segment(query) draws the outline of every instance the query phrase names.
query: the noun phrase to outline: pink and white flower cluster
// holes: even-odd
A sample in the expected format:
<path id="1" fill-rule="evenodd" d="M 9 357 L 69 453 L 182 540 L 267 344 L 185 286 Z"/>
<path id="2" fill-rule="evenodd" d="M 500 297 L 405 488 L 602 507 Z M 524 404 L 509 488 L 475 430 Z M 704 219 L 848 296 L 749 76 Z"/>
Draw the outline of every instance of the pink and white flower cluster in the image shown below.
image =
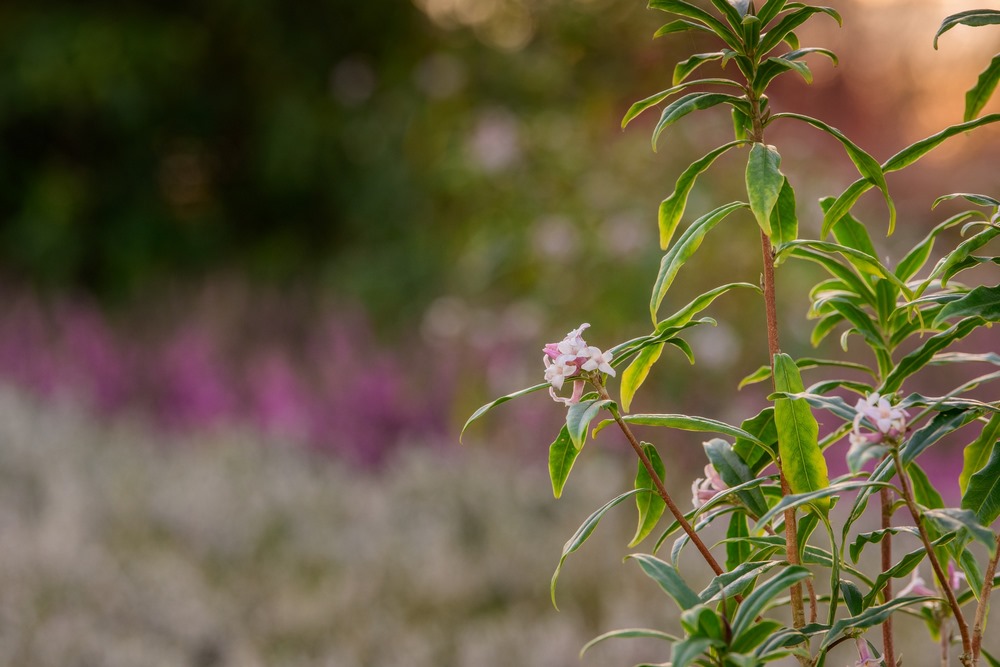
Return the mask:
<path id="1" fill-rule="evenodd" d="M 857 413 L 854 419 L 850 441 L 853 446 L 862 446 L 866 444 L 880 444 L 886 440 L 897 441 L 906 432 L 906 421 L 910 415 L 904 410 L 897 407 L 892 407 L 887 398 L 883 397 L 877 392 L 868 395 L 867 399 L 859 399 L 855 407 Z M 862 419 L 867 419 L 869 423 L 878 430 L 873 433 L 863 434 L 860 429 Z"/>
<path id="2" fill-rule="evenodd" d="M 555 393 L 561 390 L 566 380 L 586 373 L 601 372 L 615 377 L 616 371 L 610 366 L 613 356 L 610 351 L 605 352 L 596 347 L 588 345 L 582 336 L 582 332 L 591 325 L 583 323 L 576 329 L 569 332 L 561 342 L 545 344 L 543 360 L 545 367 L 545 380 L 552 385 L 549 390 L 553 400 L 569 405 L 577 403 L 582 396 L 585 383 L 583 379 L 577 379 L 574 383 L 574 389 L 570 398 L 562 398 Z"/>
<path id="3" fill-rule="evenodd" d="M 692 505 L 696 508 L 700 507 L 720 493 L 728 488 L 716 469 L 711 463 L 704 467 L 705 478 L 699 478 L 694 481 L 692 485 Z"/>

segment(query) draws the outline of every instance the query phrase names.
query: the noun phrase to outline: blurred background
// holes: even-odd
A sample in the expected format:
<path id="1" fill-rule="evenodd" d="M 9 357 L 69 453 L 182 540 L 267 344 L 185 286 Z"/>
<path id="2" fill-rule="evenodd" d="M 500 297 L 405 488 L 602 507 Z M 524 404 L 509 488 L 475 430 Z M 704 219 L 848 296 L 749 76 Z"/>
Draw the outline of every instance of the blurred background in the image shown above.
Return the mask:
<path id="1" fill-rule="evenodd" d="M 585 320 L 593 325 L 588 341 L 603 348 L 646 331 L 648 292 L 658 264 L 655 209 L 686 165 L 729 138 L 728 114 L 710 110 L 666 131 L 655 154 L 648 145 L 653 113 L 621 130 L 619 121 L 632 102 L 668 87 L 674 63 L 692 53 L 718 49 L 700 34 L 650 38 L 669 16 L 623 0 L 409 0 L 390 2 L 231 0 L 60 3 L 11 0 L 0 6 L 0 619 L 0 661 L 9 665 L 330 665 L 338 667 L 624 664 L 667 659 L 658 646 L 641 643 L 600 647 L 578 661 L 578 647 L 604 629 L 669 622 L 666 602 L 620 557 L 635 518 L 613 515 L 563 575 L 559 614 L 549 604 L 547 584 L 563 542 L 590 511 L 629 486 L 634 467 L 610 432 L 591 445 L 561 501 L 551 499 L 545 460 L 563 410 L 541 393 L 501 407 L 456 441 L 462 422 L 481 403 L 541 380 L 540 348 Z M 1000 47 L 1000 30 L 957 28 L 930 46 L 942 17 L 966 8 L 998 6 L 989 0 L 831 0 L 847 27 L 821 16 L 798 32 L 803 44 L 836 50 L 840 66 L 816 59 L 812 86 L 786 76 L 772 89 L 772 108 L 814 114 L 844 131 L 879 160 L 961 118 L 965 92 Z M 727 296 L 711 308 L 720 325 L 691 333 L 699 364 L 665 354 L 636 407 L 741 420 L 760 410 L 762 393 L 747 388 L 722 405 L 716 397 L 767 360 L 762 309 L 755 299 Z M 857 212 L 878 231 L 876 243 L 893 260 L 952 209 L 929 210 L 934 197 L 958 190 L 997 195 L 997 129 L 959 137 L 890 182 L 901 211 L 896 236 L 883 238 L 887 215 L 879 196 L 866 195 Z M 809 128 L 775 124 L 769 135 L 797 192 L 805 234 L 819 230 L 818 197 L 838 194 L 856 175 L 837 143 Z M 757 226 L 735 215 L 682 274 L 665 308 L 723 282 L 759 280 Z M 810 355 L 802 281 L 817 277 L 810 266 L 787 265 L 778 274 L 786 352 Z M 743 157 L 733 152 L 700 179 L 688 207 L 690 216 L 743 196 Z M 697 435 L 674 436 L 676 471 L 670 482 L 682 499 L 703 460 Z"/>

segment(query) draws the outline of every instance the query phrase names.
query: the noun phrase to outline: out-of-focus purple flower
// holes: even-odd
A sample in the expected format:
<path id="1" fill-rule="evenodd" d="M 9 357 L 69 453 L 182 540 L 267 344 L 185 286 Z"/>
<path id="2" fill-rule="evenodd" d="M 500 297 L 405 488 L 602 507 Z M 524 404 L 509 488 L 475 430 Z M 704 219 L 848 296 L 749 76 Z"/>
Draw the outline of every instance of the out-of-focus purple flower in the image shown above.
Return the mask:
<path id="1" fill-rule="evenodd" d="M 885 664 L 883 658 L 875 658 L 871 652 L 870 648 L 866 640 L 858 636 L 855 640 L 859 656 L 859 660 L 856 662 L 855 667 L 874 667 Z"/>
<path id="2" fill-rule="evenodd" d="M 910 582 L 901 590 L 898 592 L 897 597 L 916 596 L 937 596 L 938 594 L 935 590 L 928 587 L 924 579 L 920 576 L 919 571 L 915 569 L 912 574 Z"/>

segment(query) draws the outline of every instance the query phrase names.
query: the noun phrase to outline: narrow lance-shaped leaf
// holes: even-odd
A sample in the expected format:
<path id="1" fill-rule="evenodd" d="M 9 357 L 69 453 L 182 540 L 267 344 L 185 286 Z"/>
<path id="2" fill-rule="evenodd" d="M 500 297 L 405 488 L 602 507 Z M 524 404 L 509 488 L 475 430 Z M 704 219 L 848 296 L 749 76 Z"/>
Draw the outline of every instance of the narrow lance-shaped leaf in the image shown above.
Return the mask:
<path id="1" fill-rule="evenodd" d="M 697 593 L 687 585 L 673 566 L 651 555 L 645 554 L 630 554 L 627 558 L 637 561 L 644 572 L 658 584 L 677 604 L 681 610 L 687 610 L 701 603 Z"/>
<path id="2" fill-rule="evenodd" d="M 717 433 L 736 438 L 743 438 L 765 449 L 770 449 L 767 445 L 751 434 L 741 429 L 717 420 L 694 416 L 675 414 L 634 414 L 622 416 L 622 420 L 630 424 L 664 427 L 697 432 Z M 595 434 L 609 424 L 614 423 L 614 420 L 604 420 L 595 430 Z"/>
<path id="3" fill-rule="evenodd" d="M 895 268 L 894 272 L 897 277 L 904 281 L 911 279 L 924 265 L 929 257 L 936 238 L 940 233 L 949 228 L 962 223 L 977 215 L 977 212 L 964 212 L 948 219 L 934 227 L 923 240 L 913 247 Z"/>
<path id="4" fill-rule="evenodd" d="M 706 11 L 682 0 L 649 0 L 648 7 L 668 12 L 689 18 L 705 25 L 709 28 L 732 48 L 739 49 L 740 45 L 738 38 L 730 28 Z"/>
<path id="5" fill-rule="evenodd" d="M 798 232 L 798 223 L 796 207 L 795 193 L 786 177 L 783 182 L 776 202 L 772 210 L 770 220 L 770 227 L 772 231 L 772 241 L 775 245 L 779 245 L 796 240 Z"/>
<path id="6" fill-rule="evenodd" d="M 550 386 L 548 383 L 540 383 L 540 384 L 508 394 L 482 406 L 473 413 L 468 419 L 462 429 L 462 435 L 470 424 L 484 414 L 493 408 L 503 403 L 539 390 L 544 389 Z"/>
<path id="7" fill-rule="evenodd" d="M 733 202 L 714 210 L 694 221 L 685 231 L 674 245 L 662 258 L 659 271 L 655 282 L 650 305 L 650 311 L 654 326 L 657 322 L 657 312 L 661 303 L 678 272 L 685 262 L 697 251 L 708 232 L 732 212 L 748 205 L 742 202 Z"/>
<path id="8" fill-rule="evenodd" d="M 937 527 L 941 533 L 956 531 L 963 532 L 985 545 L 993 552 L 996 546 L 993 532 L 981 524 L 974 512 L 967 509 L 944 508 L 925 511 L 923 516 Z M 988 510 L 992 512 L 992 507 Z"/>
<path id="9" fill-rule="evenodd" d="M 591 421 L 595 418 L 602 408 L 607 408 L 614 406 L 614 402 L 609 400 L 590 399 L 581 401 L 568 407 L 566 425 L 573 444 L 579 449 L 583 447 Z"/>
<path id="10" fill-rule="evenodd" d="M 670 34 L 695 30 L 712 33 L 711 29 L 706 26 L 688 20 L 678 19 L 670 22 L 662 26 L 654 33 L 653 37 L 658 38 Z"/>
<path id="11" fill-rule="evenodd" d="M 961 503 L 962 508 L 974 512 L 980 523 L 988 526 L 1000 516 L 1000 442 L 995 442 L 989 459 L 985 467 L 973 474 L 963 495 Z"/>
<path id="12" fill-rule="evenodd" d="M 781 157 L 773 146 L 755 143 L 750 150 L 746 171 L 746 184 L 750 207 L 759 225 L 766 235 L 771 236 L 772 232 L 770 223 L 771 213 L 777 201 L 785 179 L 779 168 Z"/>
<path id="13" fill-rule="evenodd" d="M 714 438 L 703 445 L 710 461 L 726 485 L 733 487 L 753 480 L 754 476 L 748 466 L 727 441 L 718 438 Z M 763 494 L 758 487 L 744 491 L 738 492 L 737 496 L 755 516 L 760 516 L 767 512 L 768 506 Z"/>
<path id="14" fill-rule="evenodd" d="M 883 393 L 893 393 L 899 389 L 906 378 L 915 373 L 928 364 L 936 353 L 968 335 L 983 322 L 979 317 L 971 317 L 960 321 L 945 331 L 935 335 L 926 340 L 922 345 L 901 359 L 894 369 L 886 377 L 882 386 Z"/>
<path id="15" fill-rule="evenodd" d="M 792 585 L 810 576 L 809 570 L 803 567 L 793 565 L 785 568 L 773 578 L 756 588 L 744 601 L 739 607 L 733 620 L 732 632 L 734 636 L 741 636 L 764 610 L 771 601 Z"/>
<path id="16" fill-rule="evenodd" d="M 915 460 L 917 456 L 937 441 L 973 421 L 977 416 L 977 412 L 959 409 L 941 411 L 922 427 L 912 434 L 903 448 L 901 456 L 904 466 Z"/>
<path id="17" fill-rule="evenodd" d="M 695 111 L 708 109 L 724 103 L 740 106 L 744 106 L 746 102 L 735 96 L 723 93 L 701 92 L 688 94 L 676 100 L 665 107 L 653 132 L 651 142 L 654 153 L 657 149 L 658 139 L 665 129 L 676 122 L 681 118 Z"/>
<path id="18" fill-rule="evenodd" d="M 798 8 L 781 19 L 777 25 L 770 29 L 762 39 L 758 50 L 759 54 L 766 54 L 780 44 L 794 29 L 808 20 L 810 16 L 821 12 L 832 16 L 841 25 L 842 19 L 836 11 L 828 7 L 809 6 L 797 5 Z"/>
<path id="19" fill-rule="evenodd" d="M 731 516 L 727 533 L 726 552 L 727 556 L 726 563 L 726 570 L 730 571 L 749 560 L 751 552 L 751 546 L 743 539 L 749 537 L 749 528 L 746 515 L 741 512 L 736 512 Z"/>
<path id="20" fill-rule="evenodd" d="M 660 357 L 664 344 L 660 343 L 643 348 L 622 375 L 620 392 L 623 409 L 628 411 L 636 391 L 645 380 L 651 367 Z"/>
<path id="21" fill-rule="evenodd" d="M 861 175 L 870 180 L 882 193 L 889 212 L 889 234 L 893 233 L 896 217 L 896 210 L 895 205 L 889 193 L 883 170 L 880 164 L 872 157 L 851 141 L 841 132 L 835 128 L 823 122 L 811 117 L 799 114 L 789 113 L 773 115 L 772 120 L 779 118 L 793 118 L 806 123 L 823 131 L 837 139 L 842 145 Z"/>
<path id="22" fill-rule="evenodd" d="M 573 443 L 566 426 L 564 424 L 555 440 L 550 446 L 548 463 L 550 478 L 555 498 L 559 498 L 576 459 L 581 451 Z"/>
<path id="23" fill-rule="evenodd" d="M 607 632 L 589 641 L 581 648 L 579 656 L 582 658 L 587 651 L 596 645 L 609 639 L 626 638 L 649 638 L 665 640 L 672 643 L 680 641 L 680 638 L 658 630 L 641 628 L 627 628 Z"/>
<path id="24" fill-rule="evenodd" d="M 1000 321 L 1000 286 L 993 287 L 979 286 L 958 299 L 947 303 L 935 317 L 934 324 L 939 325 L 948 319 L 954 317 L 978 316 L 989 322 Z"/>
<path id="25" fill-rule="evenodd" d="M 946 32 L 958 25 L 979 26 L 994 24 L 1000 24 L 1000 11 L 987 9 L 974 9 L 957 13 L 949 16 L 945 18 L 935 35 L 933 43 L 935 49 L 938 49 L 938 39 Z"/>
<path id="26" fill-rule="evenodd" d="M 612 508 L 631 497 L 640 493 L 649 493 L 643 489 L 633 489 L 616 497 L 591 514 L 564 545 L 560 559 L 551 579 L 550 590 L 553 606 L 558 608 L 555 601 L 555 593 L 557 581 L 563 565 L 568 555 L 578 550 L 594 531 L 600 521 Z M 692 591 L 692 595 L 696 598 L 697 594 Z"/>
<path id="27" fill-rule="evenodd" d="M 894 599 L 885 604 L 868 608 L 858 615 L 839 620 L 831 626 L 821 642 L 821 647 L 825 648 L 840 638 L 843 632 L 852 628 L 858 628 L 862 629 L 876 626 L 881 624 L 898 609 L 908 606 L 920 604 L 934 598 L 927 596 L 908 596 Z"/>
<path id="28" fill-rule="evenodd" d="M 980 74 L 976 83 L 966 94 L 964 120 L 968 121 L 974 119 L 982 110 L 996 89 L 1000 78 L 1000 53 L 992 59 L 988 67 Z"/>
<path id="29" fill-rule="evenodd" d="M 728 291 L 741 288 L 754 290 L 759 293 L 763 292 L 759 286 L 749 283 L 738 282 L 720 286 L 703 293 L 695 298 L 685 306 L 673 314 L 667 317 L 656 325 L 656 332 L 658 336 L 668 329 L 686 325 L 698 313 L 705 309 L 717 298 Z"/>
<path id="30" fill-rule="evenodd" d="M 658 494 L 654 483 L 648 471 L 641 461 L 638 461 L 638 468 L 634 485 L 636 489 L 647 489 L 651 492 L 635 496 L 638 513 L 638 524 L 636 532 L 628 547 L 634 547 L 647 537 L 656 526 L 665 509 L 665 504 L 663 500 Z M 655 447 L 649 443 L 643 442 L 641 446 L 661 481 L 665 475 L 665 467 Z"/>
<path id="31" fill-rule="evenodd" d="M 740 593 L 744 588 L 758 577 L 778 564 L 774 561 L 766 561 L 762 562 L 739 562 L 731 570 L 717 576 L 699 594 L 700 601 L 705 604 L 724 598 L 728 598 Z"/>
<path id="32" fill-rule="evenodd" d="M 719 60 L 725 55 L 722 51 L 717 52 L 696 54 L 691 56 L 687 59 L 678 63 L 675 67 L 673 74 L 673 85 L 677 85 L 681 83 L 696 69 L 704 63 Z"/>
<path id="33" fill-rule="evenodd" d="M 818 443 L 818 424 L 807 402 L 800 399 L 779 398 L 775 402 L 775 422 L 777 430 L 781 465 L 793 493 L 798 494 L 820 490 L 830 485 L 826 463 Z M 774 380 L 776 392 L 803 393 L 804 387 L 797 366 L 790 356 L 780 353 L 774 356 Z M 815 504 L 822 510 L 829 509 L 829 500 L 820 498 Z"/>
<path id="34" fill-rule="evenodd" d="M 707 85 L 739 86 L 734 81 L 722 78 L 709 78 L 683 82 L 633 103 L 623 118 L 621 125 L 623 129 L 636 117 L 645 111 L 659 104 L 669 97 L 694 86 Z"/>
<path id="35" fill-rule="evenodd" d="M 964 463 L 959 478 L 960 493 L 966 494 L 971 477 L 986 466 L 997 444 L 1000 440 L 1000 413 L 993 413 L 976 439 L 965 447 L 963 454 Z"/>
<path id="36" fill-rule="evenodd" d="M 733 141 L 714 150 L 692 163 L 681 175 L 676 182 L 674 192 L 661 203 L 658 212 L 658 223 L 660 235 L 660 245 L 662 250 L 666 250 L 684 213 L 689 195 L 698 176 L 707 170 L 719 156 L 736 146 L 742 145 L 745 141 Z"/>

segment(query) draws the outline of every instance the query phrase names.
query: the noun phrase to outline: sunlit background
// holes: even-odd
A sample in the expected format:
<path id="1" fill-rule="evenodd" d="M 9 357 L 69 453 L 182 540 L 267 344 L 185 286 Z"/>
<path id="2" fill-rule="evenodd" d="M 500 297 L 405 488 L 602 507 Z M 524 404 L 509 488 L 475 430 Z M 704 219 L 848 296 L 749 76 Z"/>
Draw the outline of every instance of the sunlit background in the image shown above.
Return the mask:
<path id="1" fill-rule="evenodd" d="M 591 510 L 629 485 L 634 467 L 610 432 L 588 447 L 562 501 L 552 500 L 544 465 L 562 410 L 541 393 L 501 407 L 456 441 L 463 420 L 483 402 L 540 380 L 541 346 L 590 321 L 590 343 L 604 347 L 646 331 L 649 290 L 659 259 L 654 212 L 685 165 L 726 140 L 731 121 L 713 109 L 666 131 L 655 154 L 648 147 L 652 116 L 619 128 L 630 103 L 667 87 L 675 61 L 717 46 L 693 32 L 652 40 L 667 16 L 621 0 L 408 0 L 393 2 L 226 0 L 132 3 L 11 1 L 0 8 L 0 663 L 13 666 L 286 665 L 453 667 L 598 665 L 667 660 L 656 644 L 608 645 L 577 659 L 584 641 L 615 626 L 667 624 L 666 603 L 632 565 L 619 563 L 633 517 L 610 517 L 580 558 L 567 564 L 557 613 L 548 601 L 548 581 L 563 542 Z M 833 48 L 841 62 L 813 61 L 814 84 L 785 76 L 771 92 L 771 107 L 816 115 L 843 130 L 878 159 L 961 118 L 965 92 L 1000 47 L 1000 30 L 956 28 L 933 50 L 932 35 L 945 14 L 998 4 L 989 0 L 828 0 L 844 16 L 845 28 L 821 15 L 798 33 L 803 44 Z M 753 298 L 723 297 L 710 311 L 720 324 L 691 335 L 698 364 L 667 354 L 651 375 L 638 407 L 739 421 L 759 411 L 763 393 L 734 384 L 767 360 L 761 307 Z M 872 224 L 879 250 L 892 258 L 952 210 L 929 208 L 935 197 L 958 190 L 998 195 L 997 129 L 961 136 L 889 182 L 901 209 L 897 235 L 885 240 L 886 212 L 878 195 L 862 199 L 857 214 Z M 818 197 L 838 194 L 857 176 L 836 142 L 807 128 L 775 125 L 770 134 L 797 193 L 806 233 L 819 230 Z M 667 299 L 676 306 L 719 282 L 758 281 L 760 259 L 754 222 L 735 218 L 706 242 Z M 811 267 L 791 265 L 778 271 L 784 349 L 810 355 L 802 281 L 816 278 Z M 699 180 L 687 210 L 702 211 L 744 196 L 741 158 L 734 152 Z M 671 436 L 670 484 L 682 499 L 701 460 L 698 437 Z"/>

